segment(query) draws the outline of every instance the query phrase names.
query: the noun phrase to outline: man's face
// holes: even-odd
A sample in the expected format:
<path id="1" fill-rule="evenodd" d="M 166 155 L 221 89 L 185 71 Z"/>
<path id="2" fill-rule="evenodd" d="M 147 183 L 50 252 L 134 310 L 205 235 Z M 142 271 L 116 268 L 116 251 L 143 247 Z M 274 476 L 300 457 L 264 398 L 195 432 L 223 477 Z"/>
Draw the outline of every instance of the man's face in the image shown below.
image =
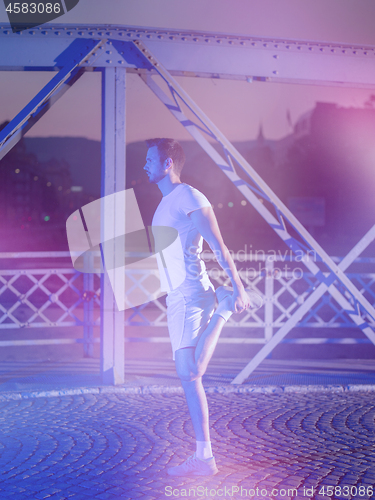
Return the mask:
<path id="1" fill-rule="evenodd" d="M 149 183 L 157 183 L 163 179 L 167 175 L 165 171 L 164 164 L 160 160 L 158 151 L 157 146 L 154 146 L 150 148 L 149 147 L 146 158 L 146 163 L 144 168 L 149 178 Z"/>

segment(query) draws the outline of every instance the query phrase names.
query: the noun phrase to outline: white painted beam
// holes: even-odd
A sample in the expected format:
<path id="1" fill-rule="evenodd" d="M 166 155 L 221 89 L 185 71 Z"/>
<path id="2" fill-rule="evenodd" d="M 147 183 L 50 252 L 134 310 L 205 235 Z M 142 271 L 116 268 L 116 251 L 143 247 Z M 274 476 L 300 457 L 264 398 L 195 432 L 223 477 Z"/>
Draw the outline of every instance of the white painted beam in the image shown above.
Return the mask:
<path id="1" fill-rule="evenodd" d="M 102 89 L 102 175 L 101 192 L 102 198 L 125 190 L 125 84 L 126 72 L 124 68 L 107 68 L 103 70 Z M 102 382 L 106 384 L 115 385 L 124 383 L 124 312 L 117 309 L 113 289 L 108 273 L 116 270 L 107 270 L 101 277 L 101 368 Z M 125 212 L 116 205 L 111 207 L 103 202 L 101 217 L 101 241 L 110 240 L 116 234 L 124 234 L 125 222 Z M 123 285 L 125 289 L 125 276 L 118 274 L 111 276 L 112 281 L 123 280 Z"/>
<path id="2" fill-rule="evenodd" d="M 130 41 L 141 40 L 168 71 L 173 75 L 180 75 L 240 79 L 332 85 L 341 85 L 371 88 L 375 86 L 375 46 L 362 46 L 316 41 L 275 39 L 223 34 L 115 26 L 73 26 L 49 25 L 18 33 L 13 33 L 0 24 L 0 70 L 18 70 L 22 69 L 49 70 L 57 69 L 61 53 L 66 49 L 73 39 L 108 39 L 108 43 L 85 63 L 85 67 L 125 67 L 130 69 L 145 68 L 142 58 L 137 59 L 132 51 Z"/>

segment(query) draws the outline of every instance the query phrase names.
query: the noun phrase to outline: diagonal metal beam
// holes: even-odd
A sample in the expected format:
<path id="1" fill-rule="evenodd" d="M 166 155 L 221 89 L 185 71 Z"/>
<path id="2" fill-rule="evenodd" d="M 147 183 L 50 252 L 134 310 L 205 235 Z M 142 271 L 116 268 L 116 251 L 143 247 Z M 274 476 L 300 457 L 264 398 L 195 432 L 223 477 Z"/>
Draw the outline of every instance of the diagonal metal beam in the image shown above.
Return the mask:
<path id="1" fill-rule="evenodd" d="M 238 375 L 233 379 L 232 384 L 242 384 L 257 367 L 283 339 L 289 332 L 293 328 L 301 321 L 303 317 L 328 290 L 335 298 L 343 309 L 347 310 L 350 305 L 348 301 L 341 295 L 333 284 L 329 286 L 322 282 L 317 289 L 315 289 L 305 301 L 294 313 L 289 319 L 262 348 Z M 352 263 L 375 238 L 375 224 L 355 246 L 339 264 L 340 270 L 345 271 Z M 355 318 L 355 322 L 362 330 L 365 335 L 375 344 L 375 332 L 359 318 Z"/>
<path id="2" fill-rule="evenodd" d="M 250 186 L 241 179 L 234 171 L 231 164 L 223 158 L 213 147 L 201 133 L 197 126 L 187 118 L 181 110 L 176 101 L 171 101 L 153 79 L 151 75 L 143 73 L 140 75 L 142 79 L 180 122 L 213 160 L 223 171 L 228 178 L 234 183 L 244 196 L 265 219 L 278 234 L 293 250 L 304 251 L 299 245 L 297 241 L 292 238 L 281 221 L 275 218 L 259 199 L 257 195 L 253 192 Z M 357 309 L 351 306 L 347 307 L 347 301 L 336 288 L 331 287 L 328 291 L 338 302 L 345 300 L 345 309 L 356 325 L 364 323 L 364 321 L 358 313 Z M 315 274 L 320 273 L 318 266 L 310 260 L 309 254 L 304 255 L 303 262 L 309 270 Z M 368 331 L 372 331 L 370 326 L 366 324 L 369 329 Z M 324 279 L 328 277 L 321 273 Z"/>
<path id="3" fill-rule="evenodd" d="M 258 198 L 247 185 L 242 185 L 238 176 L 234 173 L 229 163 L 225 161 L 201 133 L 198 129 L 182 112 L 176 101 L 172 102 L 155 82 L 152 78 L 150 74 L 140 74 L 141 77 L 150 88 L 172 113 L 185 127 L 212 159 L 221 167 L 223 171 L 240 190 L 242 193 L 265 218 L 277 232 L 279 223 L 265 208 Z M 355 324 L 361 328 L 364 334 L 375 344 L 375 335 L 372 329 L 357 312 L 358 312 L 341 293 L 336 287 L 327 285 L 323 283 L 309 301 L 304 303 L 304 309 L 298 310 L 283 328 L 282 332 L 279 335 L 279 341 L 286 336 L 289 331 L 300 321 L 304 314 L 304 310 L 309 310 L 318 299 L 327 291 L 331 294 L 352 319 Z M 355 259 L 364 249 L 374 237 L 375 229 L 373 228 L 355 247 L 342 262 L 340 266 L 344 271 L 349 266 L 349 262 Z M 278 339 L 270 345 L 271 349 L 267 351 L 263 358 L 259 353 L 257 360 L 252 362 L 249 373 L 242 376 L 242 382 L 255 368 L 272 350 L 277 345 Z M 306 267 L 317 266 L 313 263 L 305 260 Z M 291 238 L 286 232 L 280 236 L 284 239 L 284 236 Z M 239 378 L 234 383 L 241 383 Z"/>
<path id="4" fill-rule="evenodd" d="M 97 49 L 105 42 L 94 40 L 81 40 L 73 43 L 73 48 L 69 62 L 56 74 L 51 80 L 16 116 L 0 133 L 0 160 L 19 142 L 26 133 L 50 108 L 82 75 L 85 70 L 80 68 L 81 64 Z"/>
<path id="5" fill-rule="evenodd" d="M 190 120 L 182 120 L 183 114 L 176 100 L 176 95 L 186 104 L 206 129 L 208 134 L 221 144 L 226 155 L 230 156 L 248 175 L 255 184 L 265 200 L 269 201 L 274 207 L 278 220 L 276 220 L 266 207 L 259 203 L 254 204 L 254 195 L 250 201 L 264 218 L 294 252 L 301 251 L 307 256 L 306 252 L 301 244 L 287 232 L 283 219 L 284 217 L 301 237 L 311 250 L 315 252 L 326 266 L 330 272 L 328 276 L 313 262 L 307 259 L 303 262 L 318 280 L 327 284 L 328 286 L 338 279 L 355 299 L 355 307 L 348 310 L 348 314 L 360 317 L 359 310 L 359 304 L 366 313 L 375 319 L 375 309 L 351 282 L 341 269 L 337 266 L 323 249 L 314 239 L 284 204 L 278 198 L 258 174 L 239 153 L 182 88 L 161 64 L 149 51 L 145 45 L 139 41 L 132 42 L 168 85 L 175 102 L 168 105 L 170 110 L 182 123 L 191 134 L 194 126 L 193 138 L 201 135 Z M 243 192 L 248 185 L 244 180 L 240 179 L 232 167 L 222 160 L 218 152 L 215 157 L 220 157 L 221 161 L 217 162 L 220 167 L 238 188 Z M 149 84 L 150 78 L 145 82 Z M 202 138 L 198 142 L 204 140 L 203 135 Z"/>
<path id="6" fill-rule="evenodd" d="M 185 116 L 177 102 L 174 95 L 174 102 L 169 98 L 155 82 L 150 73 L 146 74 L 142 73 L 140 76 L 150 88 L 172 113 L 184 126 L 189 132 L 236 186 L 273 228 L 291 248 L 296 249 L 290 244 L 293 239 L 286 230 L 281 217 L 277 220 L 266 208 L 246 183 L 235 173 L 229 156 L 228 161 L 224 160 L 201 133 L 198 129 L 205 131 L 198 127 Z M 356 325 L 359 326 L 369 339 L 375 344 L 375 335 L 371 327 L 361 316 L 356 305 L 353 307 L 337 288 L 324 282 L 324 290 L 321 286 L 320 292 L 328 291 L 348 314 Z M 327 279 L 327 273 L 322 274 L 315 263 L 310 261 L 307 254 L 305 254 L 304 263 L 310 270 L 315 269 L 314 275 L 320 273 L 322 278 Z M 306 304 L 311 306 L 320 297 L 318 293 L 312 298 L 317 298 Z M 364 238 L 355 248 L 358 250 L 363 246 Z M 286 335 L 294 325 L 289 324 L 289 330 L 285 329 L 283 331 Z M 295 239 L 293 244 L 297 245 L 298 243 Z M 296 324 L 300 319 L 296 316 Z M 345 263 L 345 259 L 340 267 L 341 268 Z M 367 239 L 371 236 L 366 235 Z M 302 248 L 298 248 L 300 252 Z"/>

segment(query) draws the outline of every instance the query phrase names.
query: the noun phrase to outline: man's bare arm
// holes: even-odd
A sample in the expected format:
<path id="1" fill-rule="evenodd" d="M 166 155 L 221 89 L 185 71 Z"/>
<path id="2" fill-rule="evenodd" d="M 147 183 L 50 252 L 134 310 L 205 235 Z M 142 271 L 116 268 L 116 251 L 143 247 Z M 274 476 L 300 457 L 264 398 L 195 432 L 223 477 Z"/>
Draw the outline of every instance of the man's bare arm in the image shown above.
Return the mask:
<path id="1" fill-rule="evenodd" d="M 228 249 L 224 243 L 213 209 L 210 207 L 206 207 L 194 211 L 189 214 L 196 228 L 208 244 L 215 255 L 220 265 L 230 278 L 234 290 L 233 299 L 233 311 L 240 312 L 250 307 L 250 301 L 239 276 L 236 268 Z"/>

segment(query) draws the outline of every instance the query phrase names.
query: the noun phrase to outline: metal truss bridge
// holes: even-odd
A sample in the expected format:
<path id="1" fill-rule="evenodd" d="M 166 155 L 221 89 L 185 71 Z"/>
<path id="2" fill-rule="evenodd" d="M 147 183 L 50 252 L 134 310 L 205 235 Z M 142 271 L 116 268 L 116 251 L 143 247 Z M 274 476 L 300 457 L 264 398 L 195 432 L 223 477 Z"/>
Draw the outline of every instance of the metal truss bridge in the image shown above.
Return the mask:
<path id="1" fill-rule="evenodd" d="M 275 194 L 176 81 L 173 76 L 221 78 L 251 81 L 276 82 L 371 88 L 375 88 L 375 47 L 296 40 L 284 40 L 223 34 L 117 26 L 48 25 L 14 34 L 6 25 L 0 25 L 0 71 L 52 71 L 57 73 L 51 80 L 0 133 L 0 160 L 70 87 L 87 71 L 102 71 L 102 197 L 125 190 L 125 122 L 126 72 L 136 72 L 139 76 L 215 162 L 219 168 L 263 217 L 292 251 L 306 254 L 303 263 L 313 278 L 319 282 L 295 309 L 292 314 L 232 383 L 242 383 L 255 368 L 327 292 L 354 323 L 375 344 L 374 322 L 375 309 L 362 292 L 353 283 L 345 272 L 350 265 L 375 238 L 375 225 L 338 265 L 334 262 Z M 101 368 L 104 383 L 120 384 L 124 379 L 124 312 L 116 309 L 112 288 L 122 286 L 125 277 L 118 273 L 110 278 L 105 272 L 101 277 Z M 117 234 L 125 234 L 124 207 L 115 206 L 110 214 L 103 207 L 102 242 Z M 313 262 L 307 258 L 312 249 L 315 253 L 318 262 Z M 213 140 L 221 146 L 221 155 L 212 145 Z M 246 172 L 248 181 L 239 176 L 238 171 Z"/>

